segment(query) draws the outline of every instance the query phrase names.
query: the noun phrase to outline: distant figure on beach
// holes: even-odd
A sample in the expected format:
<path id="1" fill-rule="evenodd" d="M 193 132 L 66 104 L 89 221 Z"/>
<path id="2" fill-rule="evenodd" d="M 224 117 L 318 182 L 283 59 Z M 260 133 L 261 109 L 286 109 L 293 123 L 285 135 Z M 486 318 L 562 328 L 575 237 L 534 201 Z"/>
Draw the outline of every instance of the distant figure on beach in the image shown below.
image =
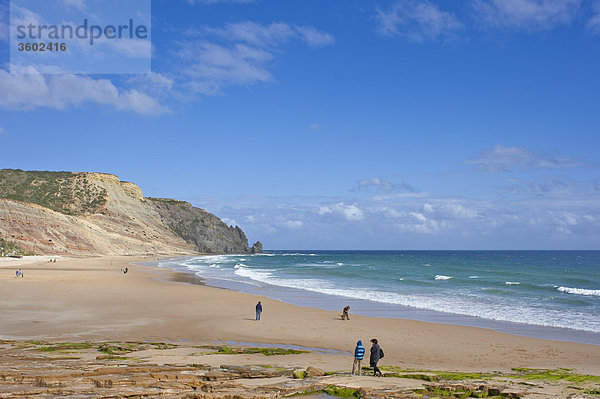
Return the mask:
<path id="1" fill-rule="evenodd" d="M 357 375 L 361 376 L 361 363 L 364 356 L 365 350 L 361 340 L 359 340 L 356 345 L 356 347 L 354 353 L 354 360 L 352 370 L 352 375 L 354 375 L 356 370 Z"/>
<path id="2" fill-rule="evenodd" d="M 125 268 L 121 268 L 121 272 L 122 274 L 126 274 L 128 272 L 128 268 L 126 266 Z"/>
<path id="3" fill-rule="evenodd" d="M 342 316 L 342 320 L 346 319 L 349 320 L 349 312 L 350 306 L 347 306 L 343 308 L 343 312 L 341 318 Z"/>
<path id="4" fill-rule="evenodd" d="M 372 346 L 370 350 L 370 366 L 373 367 L 374 371 L 374 376 L 382 376 L 382 374 L 380 370 L 377 366 L 378 361 L 383 357 L 383 352 L 378 344 L 378 340 L 374 338 L 375 339 L 371 339 Z"/>
<path id="5" fill-rule="evenodd" d="M 21 269 L 17 269 L 16 274 L 16 278 L 22 277 L 21 278 L 25 277 L 24 276 L 23 273 Z"/>
<path id="6" fill-rule="evenodd" d="M 262 307 L 261 301 L 259 301 L 256 306 L 256 320 L 259 321 L 260 321 L 261 317 Z"/>

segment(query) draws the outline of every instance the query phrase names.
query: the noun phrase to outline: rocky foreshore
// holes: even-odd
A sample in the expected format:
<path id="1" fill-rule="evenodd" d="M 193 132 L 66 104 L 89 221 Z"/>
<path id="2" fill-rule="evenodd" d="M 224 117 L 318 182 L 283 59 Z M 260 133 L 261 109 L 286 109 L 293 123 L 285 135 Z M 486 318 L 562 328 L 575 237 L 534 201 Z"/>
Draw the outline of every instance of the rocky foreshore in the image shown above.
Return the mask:
<path id="1" fill-rule="evenodd" d="M 205 398 L 277 398 L 293 396 L 310 397 L 338 396 L 364 398 L 483 397 L 506 398 L 538 398 L 547 397 L 594 398 L 600 392 L 592 377 L 587 380 L 582 376 L 573 375 L 579 382 L 569 381 L 569 373 L 565 374 L 565 380 L 555 379 L 549 374 L 546 378 L 527 378 L 528 371 L 522 370 L 513 374 L 474 374 L 446 373 L 418 370 L 403 370 L 399 377 L 398 369 L 384 372 L 384 379 L 368 376 L 352 376 L 346 371 L 325 372 L 311 366 L 302 373 L 302 378 L 294 378 L 299 366 L 289 366 L 289 361 L 282 362 L 282 358 L 301 354 L 294 351 L 278 348 L 230 348 L 225 346 L 142 342 L 78 343 L 55 343 L 31 341 L 0 341 L 0 398 L 48 397 L 127 398 L 154 397 L 180 399 Z M 224 353 L 229 355 L 232 363 L 239 363 L 235 356 L 251 353 L 262 353 L 261 365 L 216 365 Z M 204 359 L 202 363 L 185 363 L 200 356 Z M 165 359 L 171 359 L 172 363 L 167 363 Z"/>

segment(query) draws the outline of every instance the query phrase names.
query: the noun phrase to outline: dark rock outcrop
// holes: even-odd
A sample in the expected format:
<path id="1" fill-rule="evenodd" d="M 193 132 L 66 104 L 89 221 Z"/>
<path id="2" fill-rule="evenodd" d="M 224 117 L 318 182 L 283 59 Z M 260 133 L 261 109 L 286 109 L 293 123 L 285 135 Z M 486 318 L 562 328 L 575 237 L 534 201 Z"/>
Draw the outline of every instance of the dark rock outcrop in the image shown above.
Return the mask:
<path id="1" fill-rule="evenodd" d="M 263 253 L 263 247 L 261 242 L 260 241 L 256 241 L 258 242 L 254 243 L 251 249 L 251 253 L 254 254 L 258 254 Z"/>
<path id="2" fill-rule="evenodd" d="M 161 216 L 163 222 L 172 229 L 175 233 L 186 241 L 193 244 L 198 252 L 207 253 L 262 253 L 262 245 L 259 241 L 249 249 L 247 237 L 238 226 L 229 226 L 216 216 L 201 208 L 197 208 L 186 202 L 167 199 L 147 198 L 148 202 Z"/>

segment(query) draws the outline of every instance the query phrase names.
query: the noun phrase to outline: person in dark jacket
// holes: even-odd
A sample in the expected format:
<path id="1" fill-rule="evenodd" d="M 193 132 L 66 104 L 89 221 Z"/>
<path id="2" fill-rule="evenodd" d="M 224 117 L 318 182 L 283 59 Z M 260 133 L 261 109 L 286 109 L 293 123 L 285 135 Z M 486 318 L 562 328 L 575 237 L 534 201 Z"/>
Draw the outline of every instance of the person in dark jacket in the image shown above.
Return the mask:
<path id="1" fill-rule="evenodd" d="M 378 344 L 378 340 L 374 338 L 374 339 L 371 340 L 372 346 L 370 350 L 370 366 L 373 367 L 374 371 L 374 376 L 382 376 L 382 374 L 380 370 L 377 366 L 377 364 L 380 359 L 380 347 Z"/>
<path id="2" fill-rule="evenodd" d="M 365 350 L 361 340 L 359 340 L 356 345 L 356 346 L 354 354 L 354 361 L 352 371 L 352 375 L 354 375 L 356 369 L 357 374 L 361 376 L 361 363 L 364 356 Z"/>
<path id="3" fill-rule="evenodd" d="M 256 320 L 259 321 L 260 319 L 261 314 L 262 310 L 262 305 L 260 301 L 259 301 L 256 306 Z"/>

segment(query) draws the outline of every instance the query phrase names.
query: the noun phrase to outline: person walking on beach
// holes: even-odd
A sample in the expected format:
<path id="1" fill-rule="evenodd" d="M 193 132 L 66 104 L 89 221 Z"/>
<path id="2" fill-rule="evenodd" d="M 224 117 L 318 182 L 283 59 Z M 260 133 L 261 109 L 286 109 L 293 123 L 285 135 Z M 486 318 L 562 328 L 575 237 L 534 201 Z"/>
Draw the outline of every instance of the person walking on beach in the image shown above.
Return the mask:
<path id="1" fill-rule="evenodd" d="M 371 340 L 372 346 L 370 350 L 370 366 L 373 367 L 374 371 L 374 376 L 382 376 L 382 374 L 380 370 L 377 366 L 378 361 L 383 357 L 383 352 L 378 344 L 378 340 L 374 338 L 374 339 Z"/>
<path id="2" fill-rule="evenodd" d="M 262 306 L 261 301 L 258 301 L 257 305 L 256 306 L 256 320 L 259 321 L 260 321 L 260 318 L 262 310 Z"/>
<path id="3" fill-rule="evenodd" d="M 356 345 L 356 346 L 354 354 L 354 359 L 352 371 L 352 375 L 354 375 L 356 370 L 357 375 L 361 376 L 361 363 L 364 356 L 365 350 L 361 340 L 359 340 Z"/>
<path id="4" fill-rule="evenodd" d="M 21 278 L 25 277 L 23 275 L 23 273 L 21 269 L 20 270 L 19 268 L 16 272 L 16 278 L 22 277 Z"/>
<path id="5" fill-rule="evenodd" d="M 345 307 L 344 307 L 342 316 L 342 320 L 347 319 L 345 320 L 349 320 L 349 311 L 350 307 L 349 305 Z"/>

